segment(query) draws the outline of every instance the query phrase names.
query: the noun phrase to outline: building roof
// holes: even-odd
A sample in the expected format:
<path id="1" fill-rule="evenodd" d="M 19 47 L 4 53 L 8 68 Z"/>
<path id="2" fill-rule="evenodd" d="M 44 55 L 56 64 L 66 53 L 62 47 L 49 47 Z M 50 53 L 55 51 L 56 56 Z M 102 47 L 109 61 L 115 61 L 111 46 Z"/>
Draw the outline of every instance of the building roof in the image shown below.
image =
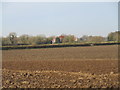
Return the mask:
<path id="1" fill-rule="evenodd" d="M 59 38 L 63 38 L 65 37 L 61 35 L 60 37 L 59 35 Z"/>

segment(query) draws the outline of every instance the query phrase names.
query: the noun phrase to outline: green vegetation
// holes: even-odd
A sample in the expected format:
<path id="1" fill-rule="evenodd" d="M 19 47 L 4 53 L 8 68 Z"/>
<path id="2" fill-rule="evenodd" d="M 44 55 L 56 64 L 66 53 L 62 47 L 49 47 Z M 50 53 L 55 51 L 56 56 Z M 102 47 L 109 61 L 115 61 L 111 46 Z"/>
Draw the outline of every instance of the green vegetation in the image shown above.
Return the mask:
<path id="1" fill-rule="evenodd" d="M 108 41 L 120 41 L 120 31 L 115 31 L 117 32 L 113 32 L 109 33 L 107 39 L 108 37 Z"/>
<path id="2" fill-rule="evenodd" d="M 83 45 L 81 46 L 85 46 L 89 45 L 88 46 L 92 44 L 96 45 L 97 44 L 116 43 L 120 43 L 120 31 L 115 31 L 117 32 L 113 32 L 109 33 L 107 37 L 97 36 L 87 36 L 85 35 L 79 38 L 75 38 L 75 36 L 73 35 L 61 35 L 61 36 L 65 37 L 61 39 L 58 37 L 56 37 L 56 41 L 53 45 L 52 42 L 53 38 L 55 38 L 55 36 L 47 37 L 43 35 L 31 36 L 25 34 L 18 37 L 17 38 L 17 34 L 13 32 L 14 33 L 10 33 L 7 37 L 4 37 L 0 38 L 0 41 L 2 38 L 2 43 L 3 49 L 7 47 L 8 48 L 37 48 L 42 47 L 40 48 L 44 47 L 42 48 L 51 47 L 62 47 L 71 46 L 75 46 L 79 45 L 77 46 Z"/>
<path id="3" fill-rule="evenodd" d="M 93 42 L 79 43 L 66 43 L 52 44 L 48 44 L 34 45 L 18 45 L 8 46 L 4 46 L 0 47 L 0 49 L 4 50 L 15 49 L 31 49 L 44 48 L 53 48 L 58 47 L 56 48 L 63 47 L 70 47 L 83 46 L 92 46 L 96 45 L 94 46 L 103 45 L 115 45 L 120 44 L 120 43 L 111 41 L 107 42 L 96 42 L 98 43 Z"/>

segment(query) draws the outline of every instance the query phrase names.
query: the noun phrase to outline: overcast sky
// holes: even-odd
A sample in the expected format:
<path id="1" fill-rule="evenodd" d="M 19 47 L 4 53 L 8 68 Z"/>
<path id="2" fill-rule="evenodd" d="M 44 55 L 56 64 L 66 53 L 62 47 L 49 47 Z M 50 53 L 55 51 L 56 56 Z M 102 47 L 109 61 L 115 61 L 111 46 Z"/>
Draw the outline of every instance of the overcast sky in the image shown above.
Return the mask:
<path id="1" fill-rule="evenodd" d="M 57 35 L 66 34 L 72 34 L 78 36 L 76 37 L 80 37 L 84 35 L 95 35 L 108 36 L 106 35 L 110 32 L 117 31 L 118 29 L 118 3 L 116 2 L 83 2 L 85 3 L 79 2 L 20 2 L 16 3 L 12 2 L 8 3 L 9 2 L 3 2 L 2 5 L 2 16 L 3 21 L 2 22 L 3 30 L 2 34 L 3 36 L 7 36 L 10 32 L 16 32 L 18 36 L 23 35 L 21 34 L 36 35 L 43 34 L 47 36 Z"/>

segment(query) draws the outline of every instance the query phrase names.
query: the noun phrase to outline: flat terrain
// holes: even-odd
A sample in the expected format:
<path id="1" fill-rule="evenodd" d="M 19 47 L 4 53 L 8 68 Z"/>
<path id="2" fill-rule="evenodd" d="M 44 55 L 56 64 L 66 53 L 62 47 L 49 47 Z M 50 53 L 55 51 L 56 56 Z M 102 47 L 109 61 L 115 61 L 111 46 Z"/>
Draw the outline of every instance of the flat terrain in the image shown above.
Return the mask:
<path id="1" fill-rule="evenodd" d="M 117 45 L 113 45 L 111 46 L 100 46 L 80 47 L 69 47 L 63 48 L 35 49 L 15 50 L 3 50 L 3 62 L 2 60 L 3 68 L 3 87 L 21 87 L 25 88 L 28 87 L 51 88 L 82 88 L 97 87 L 118 87 L 118 47 Z"/>

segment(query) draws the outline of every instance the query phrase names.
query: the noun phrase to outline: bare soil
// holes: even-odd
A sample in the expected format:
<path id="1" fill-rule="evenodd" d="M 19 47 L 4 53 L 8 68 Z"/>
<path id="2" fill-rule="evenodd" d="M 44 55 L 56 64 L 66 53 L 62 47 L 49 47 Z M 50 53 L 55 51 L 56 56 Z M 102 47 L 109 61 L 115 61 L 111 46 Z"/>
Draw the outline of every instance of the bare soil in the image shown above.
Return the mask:
<path id="1" fill-rule="evenodd" d="M 117 88 L 119 87 L 118 76 L 118 47 L 117 45 L 113 45 L 111 46 L 102 46 L 82 47 L 77 47 L 57 48 L 39 49 L 35 49 L 15 50 L 3 50 L 2 55 L 3 53 L 3 59 L 2 63 L 3 67 L 2 66 L 3 72 L 3 81 L 2 83 L 4 88 L 55 88 Z"/>

